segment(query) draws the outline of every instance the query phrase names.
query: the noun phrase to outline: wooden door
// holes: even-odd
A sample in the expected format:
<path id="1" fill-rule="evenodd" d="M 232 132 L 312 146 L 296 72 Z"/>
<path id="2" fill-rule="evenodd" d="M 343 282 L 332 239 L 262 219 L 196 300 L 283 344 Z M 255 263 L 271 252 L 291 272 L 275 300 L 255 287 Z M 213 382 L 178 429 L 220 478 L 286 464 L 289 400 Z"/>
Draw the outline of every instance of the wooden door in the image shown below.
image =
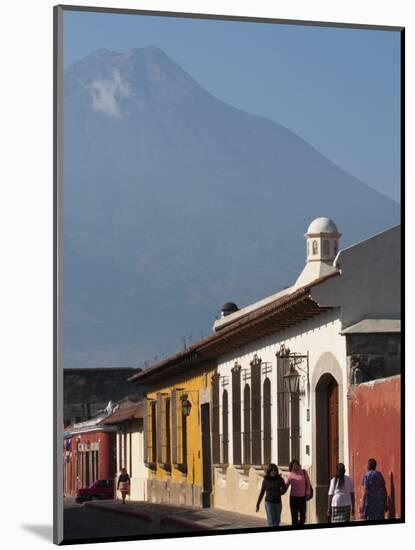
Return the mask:
<path id="1" fill-rule="evenodd" d="M 206 508 L 210 507 L 211 494 L 212 490 L 211 459 L 211 447 L 210 443 L 211 439 L 210 428 L 210 407 L 209 403 L 201 404 L 201 428 L 202 450 L 202 475 L 203 479 L 202 502 L 202 506 Z"/>
<path id="2" fill-rule="evenodd" d="M 89 487 L 90 483 L 90 455 L 89 451 L 86 451 L 84 457 L 85 455 L 85 482 L 84 487 Z"/>
<path id="3" fill-rule="evenodd" d="M 328 468 L 329 480 L 336 475 L 336 467 L 339 460 L 339 428 L 338 424 L 339 412 L 339 406 L 338 385 L 333 377 L 328 386 L 328 400 L 327 398 L 328 406 Z"/>

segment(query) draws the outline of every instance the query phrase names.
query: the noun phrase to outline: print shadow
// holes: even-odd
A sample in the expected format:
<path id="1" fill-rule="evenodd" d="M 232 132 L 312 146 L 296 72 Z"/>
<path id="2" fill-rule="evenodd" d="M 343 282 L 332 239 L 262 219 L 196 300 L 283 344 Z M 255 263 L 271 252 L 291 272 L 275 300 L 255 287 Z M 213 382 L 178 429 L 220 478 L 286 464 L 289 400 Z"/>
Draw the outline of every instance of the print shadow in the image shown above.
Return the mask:
<path id="1" fill-rule="evenodd" d="M 49 542 L 53 542 L 53 529 L 52 525 L 21 525 L 21 528 L 32 533 Z"/>

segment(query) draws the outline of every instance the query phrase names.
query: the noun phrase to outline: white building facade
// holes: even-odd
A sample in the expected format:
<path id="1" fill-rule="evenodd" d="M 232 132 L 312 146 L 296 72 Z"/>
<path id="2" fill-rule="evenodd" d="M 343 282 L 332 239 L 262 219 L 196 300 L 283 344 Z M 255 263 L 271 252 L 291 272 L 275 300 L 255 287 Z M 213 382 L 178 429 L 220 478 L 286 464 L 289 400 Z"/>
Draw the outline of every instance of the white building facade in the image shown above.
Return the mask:
<path id="1" fill-rule="evenodd" d="M 343 462 L 348 470 L 347 377 L 346 339 L 341 333 L 340 308 L 331 303 L 321 307 L 311 297 L 312 288 L 341 275 L 334 262 L 337 253 L 340 235 L 334 223 L 325 217 L 312 222 L 305 236 L 307 241 L 307 260 L 304 269 L 293 286 L 246 308 L 226 314 L 215 323 L 214 330 L 218 335 L 238 324 L 252 325 L 251 336 L 240 346 L 235 335 L 233 349 L 218 357 L 217 374 L 212 390 L 213 402 L 213 426 L 219 426 L 219 438 L 214 429 L 212 434 L 214 473 L 214 506 L 234 511 L 236 502 L 239 512 L 253 515 L 265 468 L 271 463 L 276 463 L 284 477 L 293 458 L 297 459 L 308 472 L 314 488 L 314 498 L 308 503 L 307 522 L 325 522 L 328 484 L 338 462 Z M 283 498 L 282 523 L 291 523 L 288 493 Z M 287 376 L 291 373 L 297 374 L 298 390 L 290 394 Z M 259 513 L 265 518 L 263 503 Z"/>
<path id="2" fill-rule="evenodd" d="M 136 404 L 130 404 L 127 402 L 125 406 L 118 409 L 105 421 L 105 425 L 110 425 L 116 427 L 116 446 L 115 450 L 116 460 L 116 475 L 114 481 L 115 489 L 122 468 L 125 468 L 130 478 L 130 493 L 126 500 L 139 501 L 147 500 L 147 487 L 148 471 L 144 462 L 144 449 L 143 420 L 144 408 L 142 403 Z M 116 498 L 122 498 L 121 493 L 116 489 Z"/>
<path id="3" fill-rule="evenodd" d="M 344 462 L 348 468 L 347 427 L 347 373 L 345 338 L 339 334 L 341 330 L 337 310 L 324 313 L 316 319 L 311 319 L 284 331 L 258 340 L 222 357 L 218 365 L 220 405 L 221 466 L 215 467 L 214 503 L 216 507 L 233 510 L 237 501 L 239 512 L 254 513 L 256 501 L 263 478 L 264 466 L 275 462 L 283 474 L 287 472 L 289 461 L 296 457 L 308 472 L 315 488 L 316 499 L 320 492 L 327 495 L 329 472 L 322 484 L 317 482 L 316 466 L 319 458 L 327 468 L 331 452 L 333 463 Z M 309 387 L 306 374 L 301 375 L 299 398 L 288 394 L 278 374 L 278 370 L 287 369 L 285 354 L 292 357 L 292 353 L 308 356 L 309 372 Z M 322 418 L 322 411 L 317 411 L 317 397 L 320 393 L 320 399 L 325 399 L 327 408 L 330 396 L 337 404 L 336 417 L 337 433 L 327 434 L 326 451 L 327 456 L 317 457 L 317 441 L 313 435 L 328 418 Z M 233 417 L 239 400 L 240 412 L 240 429 L 234 430 L 235 424 Z M 290 522 L 288 501 L 283 504 L 282 522 Z M 258 381 L 259 392 L 254 395 L 253 378 L 255 369 L 259 370 Z M 328 448 L 328 437 L 335 438 L 335 448 Z M 227 416 L 228 429 L 223 430 L 224 414 Z M 223 399 L 227 395 L 228 405 L 224 412 Z M 305 357 L 299 366 L 307 370 Z M 258 399 L 259 404 L 254 411 L 253 399 Z M 227 453 L 229 466 L 222 466 Z M 311 522 L 316 511 L 311 509 L 309 516 Z M 223 433 L 227 434 L 227 451 Z M 259 435 L 253 432 L 259 428 Z"/>

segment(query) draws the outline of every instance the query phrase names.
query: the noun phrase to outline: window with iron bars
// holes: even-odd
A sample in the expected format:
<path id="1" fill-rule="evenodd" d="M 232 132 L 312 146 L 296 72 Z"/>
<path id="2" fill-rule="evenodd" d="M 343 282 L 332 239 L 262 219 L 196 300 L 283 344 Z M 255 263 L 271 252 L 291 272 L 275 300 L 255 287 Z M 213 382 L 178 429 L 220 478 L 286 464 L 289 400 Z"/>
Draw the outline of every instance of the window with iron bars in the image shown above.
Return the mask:
<path id="1" fill-rule="evenodd" d="M 251 422 L 251 440 L 252 444 L 251 455 L 252 465 L 262 465 L 262 449 L 261 438 L 262 434 L 261 417 L 262 417 L 261 410 L 261 359 L 255 359 L 251 363 L 251 413 L 252 417 Z"/>
<path id="2" fill-rule="evenodd" d="M 220 413 L 219 386 L 220 376 L 216 373 L 212 378 L 211 382 L 212 392 L 212 459 L 213 464 L 220 465 Z"/>
<path id="3" fill-rule="evenodd" d="M 172 428 L 171 435 L 171 460 L 174 466 L 183 473 L 187 473 L 187 419 L 183 412 L 183 400 L 187 399 L 187 395 L 183 389 L 174 389 L 171 394 L 171 401 L 170 405 L 171 415 L 171 424 Z"/>
<path id="4" fill-rule="evenodd" d="M 170 470 L 171 468 L 171 442 L 170 419 L 170 397 L 163 396 L 161 403 L 162 408 L 161 421 L 161 456 L 162 464 L 165 469 Z"/>
<path id="5" fill-rule="evenodd" d="M 284 377 L 289 371 L 289 362 L 288 355 L 281 353 L 283 354 L 277 354 L 277 412 L 278 416 L 277 423 L 277 437 L 278 459 L 278 466 L 288 466 L 290 461 L 290 437 L 289 414 L 289 395 L 285 385 Z"/>
<path id="6" fill-rule="evenodd" d="M 222 392 L 222 464 L 228 464 L 229 460 L 229 442 L 228 419 L 228 393 L 226 389 Z"/>
<path id="7" fill-rule="evenodd" d="M 232 432 L 233 454 L 233 463 L 236 465 L 241 465 L 242 461 L 242 437 L 241 414 L 241 365 L 236 364 L 232 370 Z"/>
<path id="8" fill-rule="evenodd" d="M 288 466 L 292 459 L 300 460 L 300 407 L 299 392 L 290 396 L 285 384 L 284 377 L 289 373 L 290 365 L 290 349 L 282 347 L 281 351 L 277 353 L 277 411 L 278 415 L 277 430 L 278 462 L 278 466 Z"/>
<path id="9" fill-rule="evenodd" d="M 248 383 L 246 383 L 244 388 L 243 407 L 243 422 L 244 420 L 243 429 L 243 464 L 248 465 L 252 464 L 251 457 L 251 392 L 250 387 Z"/>
<path id="10" fill-rule="evenodd" d="M 263 381 L 263 464 L 271 464 L 271 447 L 272 441 L 271 418 L 271 383 L 268 377 Z"/>
<path id="11" fill-rule="evenodd" d="M 150 468 L 155 469 L 157 461 L 157 445 L 156 422 L 156 403 L 154 400 L 148 399 L 146 405 L 146 413 L 143 418 L 144 426 L 143 424 L 144 446 L 144 460 L 146 465 Z"/>

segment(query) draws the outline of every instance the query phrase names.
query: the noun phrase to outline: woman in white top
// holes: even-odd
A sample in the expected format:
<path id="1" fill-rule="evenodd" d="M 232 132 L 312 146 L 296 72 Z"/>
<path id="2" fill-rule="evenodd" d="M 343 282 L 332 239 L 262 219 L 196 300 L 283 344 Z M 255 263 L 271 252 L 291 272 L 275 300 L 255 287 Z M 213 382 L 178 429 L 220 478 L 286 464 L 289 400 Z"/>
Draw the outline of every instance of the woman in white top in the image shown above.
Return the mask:
<path id="1" fill-rule="evenodd" d="M 345 464 L 339 463 L 336 468 L 336 476 L 331 479 L 328 495 L 328 507 L 327 516 L 332 523 L 343 522 L 349 522 L 352 516 L 355 512 L 355 501 L 354 488 L 352 480 L 349 476 L 345 475 Z"/>

